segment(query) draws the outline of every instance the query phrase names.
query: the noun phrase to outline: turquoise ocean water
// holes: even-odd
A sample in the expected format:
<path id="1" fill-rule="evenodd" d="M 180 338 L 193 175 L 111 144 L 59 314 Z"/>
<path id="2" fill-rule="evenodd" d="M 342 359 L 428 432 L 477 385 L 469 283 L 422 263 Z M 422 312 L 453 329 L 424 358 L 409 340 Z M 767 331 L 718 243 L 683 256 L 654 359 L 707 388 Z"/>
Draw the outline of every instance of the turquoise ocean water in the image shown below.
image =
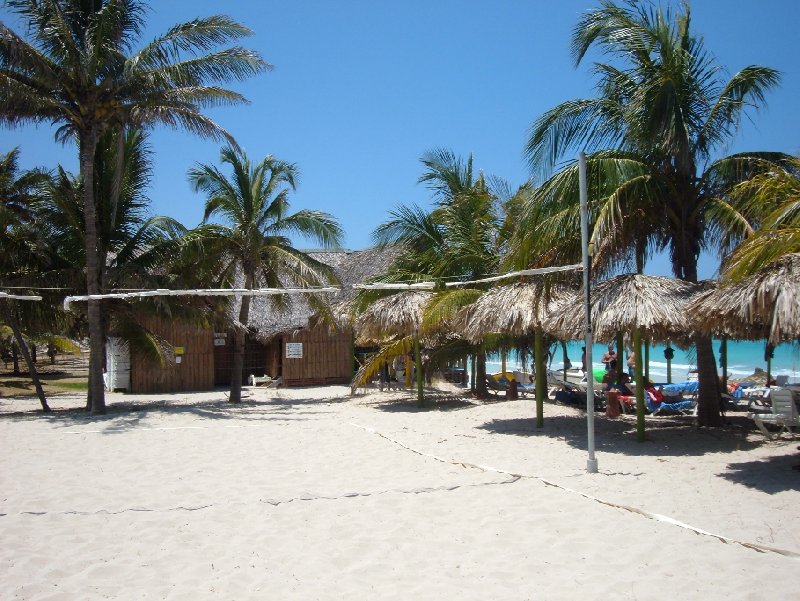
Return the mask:
<path id="1" fill-rule="evenodd" d="M 739 378 L 751 375 L 757 367 L 766 370 L 765 351 L 765 341 L 728 341 L 727 347 L 728 361 L 728 373 L 733 377 Z M 775 348 L 771 368 L 773 378 L 778 375 L 788 375 L 790 383 L 800 383 L 800 347 L 789 344 L 782 344 Z M 685 380 L 689 371 L 695 368 L 696 362 L 693 349 L 684 350 L 674 347 L 674 356 L 672 362 L 672 382 L 679 382 Z M 664 356 L 665 346 L 659 344 L 650 346 L 650 376 L 654 382 L 666 382 L 667 372 L 667 362 Z M 567 342 L 568 357 L 574 367 L 580 368 L 583 343 L 579 342 Z M 604 367 L 600 361 L 608 346 L 604 344 L 593 344 L 593 366 Z M 563 353 L 560 345 L 552 347 L 554 354 L 550 367 L 555 370 L 563 368 Z M 487 372 L 492 373 L 500 372 L 501 359 L 498 353 L 487 358 Z M 517 355 L 508 355 L 506 362 L 507 370 L 523 369 L 520 359 Z M 716 339 L 713 346 L 715 355 L 719 361 L 720 342 Z M 529 357 L 527 371 L 531 371 Z"/>

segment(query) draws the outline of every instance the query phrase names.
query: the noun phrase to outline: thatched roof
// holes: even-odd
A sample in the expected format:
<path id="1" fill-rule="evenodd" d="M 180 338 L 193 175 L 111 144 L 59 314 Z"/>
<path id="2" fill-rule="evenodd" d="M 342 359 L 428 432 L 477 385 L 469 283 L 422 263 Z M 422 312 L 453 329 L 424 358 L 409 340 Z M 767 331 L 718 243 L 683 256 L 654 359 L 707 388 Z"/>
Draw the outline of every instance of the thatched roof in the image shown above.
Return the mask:
<path id="1" fill-rule="evenodd" d="M 618 276 L 597 284 L 591 291 L 591 315 L 593 335 L 596 340 L 607 341 L 613 340 L 618 332 L 630 332 L 637 326 L 643 338 L 658 341 L 664 341 L 690 337 L 693 331 L 693 324 L 688 318 L 686 307 L 688 302 L 698 289 L 697 285 L 666 277 L 632 274 Z M 563 340 L 579 339 L 583 336 L 584 310 L 582 293 L 564 300 L 545 319 L 543 326 L 548 333 Z"/>
<path id="2" fill-rule="evenodd" d="M 789 254 L 765 267 L 761 272 L 734 284 L 723 285 L 699 295 L 688 307 L 697 329 L 706 333 L 722 335 L 738 339 L 768 339 L 771 344 L 800 339 L 800 254 Z"/>
<path id="3" fill-rule="evenodd" d="M 562 289 L 548 291 L 539 283 L 528 283 L 519 282 L 508 285 L 497 286 L 487 291 L 474 303 L 463 309 L 457 317 L 455 326 L 464 338 L 475 343 L 491 333 L 501 333 L 516 336 L 524 335 L 541 325 L 548 311 L 552 310 L 558 301 L 564 299 L 567 293 Z"/>
<path id="4" fill-rule="evenodd" d="M 339 314 L 356 293 L 352 286 L 384 273 L 398 252 L 392 248 L 380 249 L 373 249 L 353 251 L 304 251 L 313 258 L 331 267 L 339 282 L 340 292 L 321 295 L 321 299 L 331 308 L 334 315 Z M 309 319 L 316 313 L 309 304 L 305 295 L 290 295 L 285 297 L 287 306 L 283 311 L 277 312 L 272 305 L 270 297 L 254 297 L 250 308 L 249 325 L 255 332 L 255 337 L 265 343 L 279 334 L 294 331 L 308 327 Z M 232 314 L 238 316 L 238 302 Z"/>
<path id="5" fill-rule="evenodd" d="M 370 304 L 359 316 L 356 321 L 355 328 L 359 340 L 365 340 L 380 341 L 390 337 L 404 336 L 409 335 L 421 328 L 425 306 L 433 296 L 433 292 L 417 291 L 406 291 L 381 298 Z"/>

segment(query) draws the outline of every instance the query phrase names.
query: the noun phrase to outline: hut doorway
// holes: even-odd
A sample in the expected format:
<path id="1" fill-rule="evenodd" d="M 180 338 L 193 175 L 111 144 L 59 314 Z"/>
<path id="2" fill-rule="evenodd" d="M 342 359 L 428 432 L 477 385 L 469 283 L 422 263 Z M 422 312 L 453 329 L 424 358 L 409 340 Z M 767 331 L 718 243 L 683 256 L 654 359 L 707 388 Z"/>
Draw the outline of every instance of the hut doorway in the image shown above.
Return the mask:
<path id="1" fill-rule="evenodd" d="M 260 376 L 269 375 L 277 378 L 280 374 L 269 373 L 268 364 L 268 348 L 259 342 L 252 336 L 248 336 L 245 345 L 245 352 L 242 373 L 242 382 L 246 383 L 251 375 Z M 227 337 L 216 337 L 214 349 L 214 386 L 227 386 L 231 384 L 233 357 L 233 337 L 230 332 Z"/>

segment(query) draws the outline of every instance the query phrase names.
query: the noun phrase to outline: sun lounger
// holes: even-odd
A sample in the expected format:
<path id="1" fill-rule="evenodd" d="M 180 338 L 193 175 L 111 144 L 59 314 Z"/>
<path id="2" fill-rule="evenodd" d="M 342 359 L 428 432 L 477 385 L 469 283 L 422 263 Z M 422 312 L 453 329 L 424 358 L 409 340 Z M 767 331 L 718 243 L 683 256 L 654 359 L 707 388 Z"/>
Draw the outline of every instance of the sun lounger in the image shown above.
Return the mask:
<path id="1" fill-rule="evenodd" d="M 274 379 L 267 375 L 261 376 L 256 376 L 251 374 L 249 377 L 249 382 L 250 386 L 256 387 L 261 384 L 266 384 L 265 388 L 270 388 L 277 387 L 282 381 L 281 377 Z"/>
<path id="2" fill-rule="evenodd" d="M 766 424 L 771 424 L 779 427 L 778 436 L 784 431 L 790 432 L 794 438 L 794 434 L 790 429 L 800 426 L 800 417 L 798 414 L 798 409 L 791 390 L 774 388 L 769 396 L 770 397 L 772 412 L 767 414 L 761 413 L 751 413 L 747 416 L 754 420 L 755 424 L 758 428 L 767 438 L 772 439 L 772 434 L 766 429 Z"/>

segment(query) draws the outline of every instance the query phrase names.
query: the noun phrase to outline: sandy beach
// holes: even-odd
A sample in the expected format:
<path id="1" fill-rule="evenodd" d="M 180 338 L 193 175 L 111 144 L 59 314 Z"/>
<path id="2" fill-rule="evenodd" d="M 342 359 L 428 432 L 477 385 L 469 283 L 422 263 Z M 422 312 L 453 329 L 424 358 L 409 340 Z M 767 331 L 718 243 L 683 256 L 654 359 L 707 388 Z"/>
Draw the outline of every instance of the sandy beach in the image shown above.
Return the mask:
<path id="1" fill-rule="evenodd" d="M 596 414 L 599 474 L 586 473 L 586 414 L 572 408 L 547 403 L 545 429 L 535 429 L 533 400 L 470 403 L 453 389 L 430 390 L 431 408 L 416 410 L 411 392 L 362 392 L 353 397 L 346 386 L 295 389 L 247 389 L 245 403 L 231 407 L 224 392 L 144 396 L 110 393 L 108 415 L 92 418 L 80 411 L 83 395 L 54 395 L 52 415 L 37 414 L 35 398 L 0 398 L 2 529 L 2 599 L 671 599 L 799 599 L 800 537 L 800 473 L 789 468 L 800 460 L 796 439 L 765 440 L 740 413 L 723 430 L 703 431 L 690 426 L 691 418 L 648 417 L 649 442 L 635 442 L 633 416 L 612 420 Z"/>

